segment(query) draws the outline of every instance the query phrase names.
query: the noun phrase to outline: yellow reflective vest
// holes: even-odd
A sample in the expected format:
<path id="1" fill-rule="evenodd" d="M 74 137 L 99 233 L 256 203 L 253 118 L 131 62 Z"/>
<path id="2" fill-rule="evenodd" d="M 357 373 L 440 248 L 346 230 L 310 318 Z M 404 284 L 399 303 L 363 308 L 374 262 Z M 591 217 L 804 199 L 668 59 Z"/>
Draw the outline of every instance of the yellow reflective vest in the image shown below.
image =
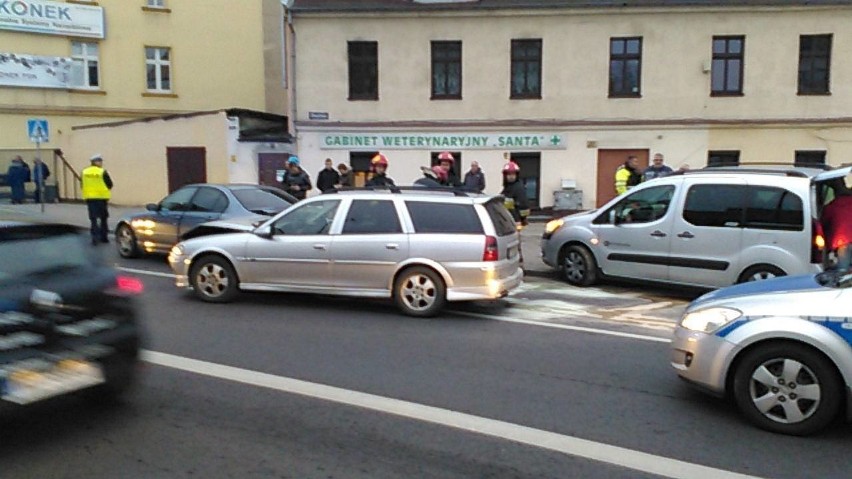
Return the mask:
<path id="1" fill-rule="evenodd" d="M 111 197 L 110 189 L 104 180 L 105 169 L 94 165 L 86 168 L 82 171 L 82 196 L 84 200 L 91 199 L 102 199 L 109 200 Z"/>
<path id="2" fill-rule="evenodd" d="M 631 175 L 631 171 L 627 168 L 622 165 L 617 170 L 615 174 L 615 188 L 618 195 L 622 194 L 628 190 L 628 181 Z"/>

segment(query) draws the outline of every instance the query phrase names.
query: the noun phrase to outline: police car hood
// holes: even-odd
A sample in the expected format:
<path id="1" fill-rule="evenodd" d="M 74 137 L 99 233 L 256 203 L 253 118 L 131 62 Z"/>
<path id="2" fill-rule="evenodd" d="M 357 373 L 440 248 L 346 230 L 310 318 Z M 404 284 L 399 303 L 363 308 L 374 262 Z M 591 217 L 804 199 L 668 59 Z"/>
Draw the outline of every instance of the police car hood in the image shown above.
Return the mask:
<path id="1" fill-rule="evenodd" d="M 804 275 L 783 277 L 766 280 L 743 283 L 713 291 L 702 296 L 691 303 L 690 310 L 706 306 L 712 303 L 720 303 L 741 298 L 760 295 L 780 295 L 794 293 L 806 293 L 831 289 L 819 282 L 820 274 Z"/>

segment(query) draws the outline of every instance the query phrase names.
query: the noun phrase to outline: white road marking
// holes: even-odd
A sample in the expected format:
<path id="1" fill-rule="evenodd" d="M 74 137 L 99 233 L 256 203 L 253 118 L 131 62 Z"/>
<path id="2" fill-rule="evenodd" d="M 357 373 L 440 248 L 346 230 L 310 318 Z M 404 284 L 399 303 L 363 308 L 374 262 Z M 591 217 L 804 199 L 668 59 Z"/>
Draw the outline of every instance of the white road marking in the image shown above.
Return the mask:
<path id="1" fill-rule="evenodd" d="M 129 268 L 118 266 L 116 266 L 116 269 L 126 272 L 143 275 L 147 275 L 167 278 L 174 279 L 176 275 L 169 273 L 165 273 L 157 272 L 146 270 Z"/>
<path id="2" fill-rule="evenodd" d="M 153 351 L 143 351 L 142 358 L 148 363 L 187 372 L 332 402 L 439 425 L 523 444 L 669 478 L 684 478 L 745 479 L 754 477 L 593 441 L 436 407 L 275 375 Z"/>

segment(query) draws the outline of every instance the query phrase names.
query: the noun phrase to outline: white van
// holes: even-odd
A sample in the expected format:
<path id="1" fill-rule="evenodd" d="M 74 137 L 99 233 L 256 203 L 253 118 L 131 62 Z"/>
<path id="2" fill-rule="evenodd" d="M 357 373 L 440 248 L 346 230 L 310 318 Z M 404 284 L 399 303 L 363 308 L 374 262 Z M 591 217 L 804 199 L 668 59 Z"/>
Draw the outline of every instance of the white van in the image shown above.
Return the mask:
<path id="1" fill-rule="evenodd" d="M 602 276 L 607 276 L 711 288 L 786 275 L 820 272 L 823 256 L 816 221 L 814 182 L 849 174 L 839 170 L 826 171 L 814 168 L 784 167 L 728 167 L 697 170 L 653 180 L 639 185 L 596 210 L 568 216 L 548 223 L 541 244 L 543 262 L 559 270 L 569 283 L 584 286 L 593 284 Z"/>

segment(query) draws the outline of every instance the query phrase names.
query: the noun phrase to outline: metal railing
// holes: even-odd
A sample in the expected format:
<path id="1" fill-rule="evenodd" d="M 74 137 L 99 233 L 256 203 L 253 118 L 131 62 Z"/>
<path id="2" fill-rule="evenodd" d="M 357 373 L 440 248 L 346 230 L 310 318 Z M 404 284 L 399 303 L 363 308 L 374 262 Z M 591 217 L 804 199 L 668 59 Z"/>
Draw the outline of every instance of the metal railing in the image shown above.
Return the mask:
<path id="1" fill-rule="evenodd" d="M 81 200 L 81 176 L 67 160 L 64 155 L 61 149 L 53 149 L 54 158 L 53 165 L 57 190 L 57 196 L 60 201 L 77 201 Z"/>

